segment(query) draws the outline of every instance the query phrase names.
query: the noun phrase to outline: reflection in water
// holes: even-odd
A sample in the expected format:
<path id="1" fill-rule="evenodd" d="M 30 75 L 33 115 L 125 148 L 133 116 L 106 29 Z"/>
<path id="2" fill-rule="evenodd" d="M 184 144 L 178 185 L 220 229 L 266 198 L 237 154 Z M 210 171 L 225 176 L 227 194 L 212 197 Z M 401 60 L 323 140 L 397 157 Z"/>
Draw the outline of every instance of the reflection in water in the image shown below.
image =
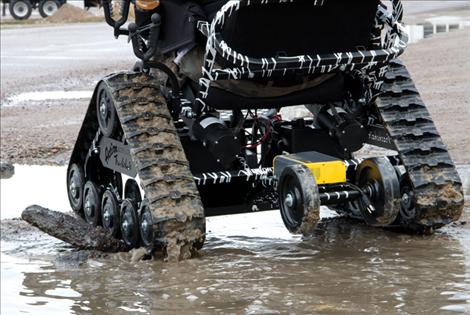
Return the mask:
<path id="1" fill-rule="evenodd" d="M 118 254 L 105 259 L 90 260 L 83 266 L 60 268 L 48 266 L 43 270 L 25 271 L 21 296 L 28 298 L 28 305 L 16 305 L 21 309 L 31 309 L 34 304 L 35 313 L 62 314 L 67 308 L 73 313 L 83 314 L 90 310 L 102 314 L 174 312 L 178 314 L 215 313 L 275 314 L 282 313 L 405 313 L 420 313 L 436 314 L 448 311 L 470 312 L 470 265 L 469 258 L 470 229 L 452 227 L 434 235 L 425 237 L 398 234 L 368 227 L 342 218 L 323 219 L 312 239 L 303 240 L 277 233 L 278 212 L 252 214 L 252 220 L 267 223 L 256 233 L 250 233 L 251 226 L 246 226 L 247 236 L 241 236 L 239 227 L 235 229 L 225 228 L 239 218 L 235 216 L 220 217 L 217 226 L 224 226 L 224 230 L 210 233 L 207 244 L 200 258 L 172 265 L 158 261 L 130 262 L 129 254 Z M 61 312 L 51 309 L 51 305 L 60 306 Z"/>

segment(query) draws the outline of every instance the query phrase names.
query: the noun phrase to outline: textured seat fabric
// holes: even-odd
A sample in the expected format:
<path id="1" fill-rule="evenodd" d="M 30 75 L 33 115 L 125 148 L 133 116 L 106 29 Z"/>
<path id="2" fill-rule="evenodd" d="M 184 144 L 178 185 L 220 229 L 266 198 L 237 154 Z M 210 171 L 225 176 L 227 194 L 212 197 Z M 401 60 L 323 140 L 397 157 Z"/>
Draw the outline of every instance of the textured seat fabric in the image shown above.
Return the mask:
<path id="1" fill-rule="evenodd" d="M 214 86 L 210 91 L 205 104 L 217 109 L 258 109 L 282 107 L 306 104 L 331 102 L 343 99 L 345 95 L 344 80 L 343 74 L 339 73 L 326 79 L 319 85 L 300 90 L 295 90 L 288 94 L 270 97 L 243 96 L 235 93 L 231 90 L 222 89 Z M 239 82 L 243 84 L 244 80 Z"/>
<path id="2" fill-rule="evenodd" d="M 225 21 L 222 37 L 233 50 L 248 56 L 257 58 L 283 56 L 291 56 L 352 51 L 360 47 L 367 48 L 370 40 L 370 34 L 375 24 L 374 21 L 379 3 L 378 0 L 362 0 L 358 1 L 346 0 L 325 0 L 323 6 L 314 6 L 312 0 L 305 0 L 292 3 L 278 3 L 266 5 L 256 5 L 242 8 L 231 14 L 230 18 Z"/>

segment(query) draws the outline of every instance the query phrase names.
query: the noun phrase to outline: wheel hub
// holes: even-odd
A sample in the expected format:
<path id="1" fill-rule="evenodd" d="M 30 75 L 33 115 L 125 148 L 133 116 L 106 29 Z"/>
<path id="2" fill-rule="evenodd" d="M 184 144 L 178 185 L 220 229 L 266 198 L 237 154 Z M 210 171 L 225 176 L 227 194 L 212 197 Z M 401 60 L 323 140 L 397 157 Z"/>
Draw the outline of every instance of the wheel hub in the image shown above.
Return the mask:
<path id="1" fill-rule="evenodd" d="M 25 4 L 20 2 L 16 3 L 15 2 L 14 9 L 15 13 L 20 16 L 24 16 L 26 14 L 27 10 L 27 8 Z"/>
<path id="2" fill-rule="evenodd" d="M 107 137 L 112 137 L 118 130 L 118 120 L 111 93 L 105 83 L 101 83 L 101 84 L 98 90 L 98 95 L 96 101 L 96 114 L 100 128 L 101 132 Z"/>
<path id="3" fill-rule="evenodd" d="M 152 215 L 149 210 L 147 206 L 141 204 L 140 232 L 143 245 L 147 247 L 153 247 L 154 239 L 153 224 Z"/>
<path id="4" fill-rule="evenodd" d="M 85 204 L 85 211 L 87 216 L 92 216 L 93 212 L 93 208 L 94 208 L 90 200 L 87 200 Z"/>
<path id="5" fill-rule="evenodd" d="M 107 108 L 106 103 L 104 100 L 101 102 L 100 109 L 100 113 L 103 119 L 106 119 L 107 117 Z"/>
<path id="6" fill-rule="evenodd" d="M 144 233 L 147 234 L 148 234 L 149 229 L 149 225 L 147 221 L 148 220 L 143 220 L 142 225 L 143 226 L 141 226 Z"/>
<path id="7" fill-rule="evenodd" d="M 107 204 L 104 209 L 103 220 L 104 220 L 103 224 L 105 227 L 109 227 L 111 224 L 111 216 L 110 212 L 109 205 Z"/>
<path id="8" fill-rule="evenodd" d="M 57 9 L 58 8 L 56 3 L 53 1 L 48 1 L 45 5 L 44 7 L 45 11 L 49 16 L 53 14 Z"/>
<path id="9" fill-rule="evenodd" d="M 78 191 L 77 187 L 78 188 L 74 178 L 72 178 L 71 183 L 69 187 L 69 188 L 71 192 L 73 197 L 77 198 L 78 196 Z"/>
<path id="10" fill-rule="evenodd" d="M 131 231 L 130 230 L 130 224 L 128 223 L 128 219 L 130 219 L 126 217 L 128 216 L 126 216 L 125 220 L 122 225 L 123 229 L 123 233 L 124 232 L 126 236 L 129 236 Z"/>
<path id="11" fill-rule="evenodd" d="M 408 207 L 410 202 L 410 198 L 408 194 L 406 193 L 405 192 L 402 196 L 402 205 L 405 205 L 403 206 Z"/>
<path id="12" fill-rule="evenodd" d="M 294 205 L 294 198 L 292 193 L 290 191 L 286 196 L 286 198 L 284 200 L 285 205 L 290 208 L 292 208 Z"/>
<path id="13" fill-rule="evenodd" d="M 67 177 L 67 192 L 69 201 L 72 208 L 77 214 L 83 215 L 84 200 L 83 196 L 84 188 L 84 179 L 83 170 L 76 164 L 72 164 L 68 170 Z"/>
<path id="14" fill-rule="evenodd" d="M 414 194 L 410 187 L 406 184 L 402 186 L 401 193 L 401 197 L 400 204 L 401 208 L 400 212 L 403 218 L 408 219 L 414 218 L 415 216 L 414 203 Z"/>

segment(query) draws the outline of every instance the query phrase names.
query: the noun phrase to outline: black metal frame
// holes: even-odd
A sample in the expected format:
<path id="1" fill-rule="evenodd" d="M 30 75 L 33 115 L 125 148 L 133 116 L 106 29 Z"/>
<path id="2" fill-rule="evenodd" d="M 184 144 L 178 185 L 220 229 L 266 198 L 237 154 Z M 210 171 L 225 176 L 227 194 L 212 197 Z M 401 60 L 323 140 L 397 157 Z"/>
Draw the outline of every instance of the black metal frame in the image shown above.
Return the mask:
<path id="1" fill-rule="evenodd" d="M 305 71 L 309 74 L 323 74 L 337 71 L 368 70 L 385 65 L 391 60 L 396 58 L 403 53 L 407 45 L 408 35 L 401 22 L 403 11 L 401 0 L 392 0 L 393 12 L 389 13 L 383 5 L 379 5 L 376 18 L 377 24 L 388 26 L 387 35 L 381 48 L 367 51 L 356 51 L 286 57 L 255 58 L 245 55 L 232 49 L 223 38 L 222 33 L 225 23 L 234 12 L 248 6 L 277 4 L 290 5 L 300 0 L 283 1 L 277 0 L 230 0 L 221 9 L 211 23 L 204 21 L 198 21 L 198 30 L 207 37 L 206 52 L 202 76 L 199 81 L 200 91 L 193 108 L 197 115 L 203 112 L 206 106 L 205 102 L 210 92 L 211 83 L 218 80 L 234 80 L 262 78 L 278 75 L 283 76 L 290 72 Z M 233 68 L 213 69 L 218 57 L 233 65 Z M 326 0 L 312 0 L 314 6 L 322 6 Z"/>
<path id="2" fill-rule="evenodd" d="M 157 49 L 160 27 L 160 18 L 157 13 L 152 15 L 151 23 L 139 28 L 131 22 L 126 30 L 123 26 L 127 20 L 130 0 L 124 0 L 121 6 L 120 19 L 115 21 L 112 17 L 111 0 L 102 0 L 107 23 L 113 27 L 115 36 L 127 35 L 132 43 L 135 55 L 143 61 L 143 69 L 155 68 L 168 74 L 172 94 L 170 101 L 175 120 L 182 117 L 189 118 L 196 118 L 212 110 L 206 103 L 212 84 L 219 80 L 246 80 L 263 78 L 280 77 L 293 73 L 318 74 L 325 74 L 337 72 L 360 72 L 362 76 L 368 78 L 369 88 L 367 104 L 372 96 L 373 90 L 379 90 L 382 77 L 388 68 L 388 62 L 402 54 L 407 46 L 408 34 L 401 22 L 403 11 L 401 0 L 389 0 L 392 5 L 391 13 L 383 4 L 379 4 L 376 16 L 374 30 L 370 35 L 371 46 L 376 49 L 350 51 L 311 55 L 303 55 L 287 57 L 256 58 L 241 54 L 230 47 L 222 36 L 224 26 L 234 12 L 248 6 L 277 4 L 290 5 L 303 0 L 229 0 L 217 13 L 214 19 L 210 22 L 202 20 L 197 21 L 197 28 L 207 39 L 202 74 L 199 80 L 199 91 L 194 101 L 190 102 L 182 97 L 176 75 L 164 64 L 152 59 Z M 253 185 L 260 185 L 268 190 L 276 187 L 276 179 L 270 167 L 255 169 L 246 167 L 240 170 L 212 171 L 193 174 L 194 178 L 204 200 L 204 190 L 212 191 L 213 187 L 226 185 L 227 189 L 255 190 Z M 361 198 L 363 193 L 345 183 L 344 185 L 320 186 L 320 196 L 321 204 L 337 204 Z M 243 204 L 209 208 L 207 215 L 247 212 L 252 211 L 249 199 Z M 277 201 L 273 202 L 262 193 L 251 197 L 261 202 L 252 204 L 264 204 L 256 210 L 270 210 L 278 207 Z M 348 178 L 353 178 L 359 161 L 355 160 L 344 160 L 348 170 Z M 223 59 L 229 67 L 221 69 L 214 67 L 217 60 Z M 314 6 L 323 6 L 326 0 L 311 0 Z M 218 199 L 211 194 L 216 204 L 226 204 Z M 382 38 L 384 27 L 387 34 Z"/>
<path id="3" fill-rule="evenodd" d="M 234 12 L 249 6 L 278 4 L 291 5 L 302 0 L 229 0 L 217 13 L 211 22 L 201 20 L 197 22 L 197 29 L 207 37 L 206 52 L 202 72 L 202 76 L 199 80 L 199 91 L 195 100 L 188 109 L 188 101 L 184 99 L 183 114 L 192 117 L 199 116 L 206 110 L 206 103 L 212 83 L 219 80 L 241 80 L 282 76 L 294 72 L 305 72 L 309 74 L 323 74 L 341 71 L 345 72 L 360 71 L 371 78 L 373 89 L 378 90 L 381 84 L 381 76 L 385 73 L 388 62 L 402 54 L 407 46 L 408 34 L 401 21 L 403 13 L 403 8 L 401 0 L 388 0 L 392 5 L 392 12 L 388 11 L 385 5 L 380 4 L 377 11 L 375 31 L 371 36 L 371 41 L 378 47 L 373 50 L 337 52 L 325 54 L 305 55 L 281 57 L 254 58 L 236 51 L 229 46 L 222 36 L 222 32 L 226 23 Z M 172 72 L 158 61 L 148 62 L 156 51 L 159 34 L 160 19 L 157 13 L 153 15 L 150 24 L 139 28 L 132 22 L 127 29 L 121 27 L 126 23 L 129 10 L 130 0 L 124 0 L 121 6 L 120 20 L 113 20 L 111 0 L 103 0 L 104 11 L 107 23 L 114 28 L 114 36 L 128 35 L 132 42 L 134 51 L 137 57 L 143 60 L 145 68 L 156 68 L 162 70 L 170 76 L 174 95 L 179 94 L 179 88 Z M 216 58 L 221 58 L 234 67 L 215 69 Z M 326 0 L 311 0 L 314 6 L 323 6 Z M 149 41 L 144 41 L 142 33 L 149 31 Z M 386 36 L 382 41 L 381 30 L 386 27 Z"/>

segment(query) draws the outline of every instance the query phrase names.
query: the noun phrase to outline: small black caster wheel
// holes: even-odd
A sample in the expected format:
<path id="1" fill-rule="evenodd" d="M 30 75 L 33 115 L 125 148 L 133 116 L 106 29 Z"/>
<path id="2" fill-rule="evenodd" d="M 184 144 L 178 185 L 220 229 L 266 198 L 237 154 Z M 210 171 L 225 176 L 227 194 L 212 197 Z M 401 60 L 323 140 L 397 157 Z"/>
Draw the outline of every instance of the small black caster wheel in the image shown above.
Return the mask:
<path id="1" fill-rule="evenodd" d="M 111 137 L 115 135 L 118 128 L 118 119 L 115 107 L 110 92 L 107 87 L 105 83 L 101 83 L 98 89 L 96 104 L 96 108 L 98 121 L 100 129 L 104 136 Z"/>
<path id="2" fill-rule="evenodd" d="M 139 247 L 140 243 L 140 237 L 139 222 L 137 213 L 137 209 L 135 203 L 130 199 L 125 199 L 121 205 L 121 221 L 120 219 L 121 226 L 121 230 L 122 238 L 127 248 L 131 249 Z"/>
<path id="3" fill-rule="evenodd" d="M 140 222 L 140 233 L 142 245 L 147 248 L 152 249 L 154 248 L 155 244 L 154 245 L 155 235 L 153 217 L 149 207 L 146 201 L 141 202 L 139 224 Z"/>
<path id="4" fill-rule="evenodd" d="M 356 173 L 356 184 L 367 194 L 372 205 L 373 209 L 362 206 L 360 208 L 364 219 L 366 223 L 372 226 L 386 226 L 393 223 L 399 214 L 401 206 L 400 205 L 401 198 L 400 193 L 400 185 L 398 177 L 394 167 L 386 157 L 377 157 L 365 160 L 358 166 Z"/>
<path id="5" fill-rule="evenodd" d="M 319 219 L 320 215 L 320 200 L 318 188 L 316 181 L 311 171 L 304 165 L 299 164 L 286 167 L 281 173 L 278 184 L 280 209 L 282 218 L 285 225 L 291 233 L 298 234 L 308 235 L 312 234 Z"/>
<path id="6" fill-rule="evenodd" d="M 117 196 L 111 189 L 107 189 L 104 193 L 102 199 L 101 207 L 102 211 L 102 224 L 105 229 L 109 230 L 110 233 L 117 239 L 120 235 L 120 208 Z"/>
<path id="7" fill-rule="evenodd" d="M 74 212 L 80 215 L 83 215 L 83 202 L 84 178 L 84 173 L 82 168 L 77 164 L 73 164 L 68 168 L 67 181 L 67 186 L 68 196 L 69 202 Z"/>
<path id="8" fill-rule="evenodd" d="M 101 221 L 101 207 L 102 195 L 101 188 L 91 181 L 87 181 L 84 187 L 84 215 L 86 222 L 94 226 L 98 226 Z"/>

